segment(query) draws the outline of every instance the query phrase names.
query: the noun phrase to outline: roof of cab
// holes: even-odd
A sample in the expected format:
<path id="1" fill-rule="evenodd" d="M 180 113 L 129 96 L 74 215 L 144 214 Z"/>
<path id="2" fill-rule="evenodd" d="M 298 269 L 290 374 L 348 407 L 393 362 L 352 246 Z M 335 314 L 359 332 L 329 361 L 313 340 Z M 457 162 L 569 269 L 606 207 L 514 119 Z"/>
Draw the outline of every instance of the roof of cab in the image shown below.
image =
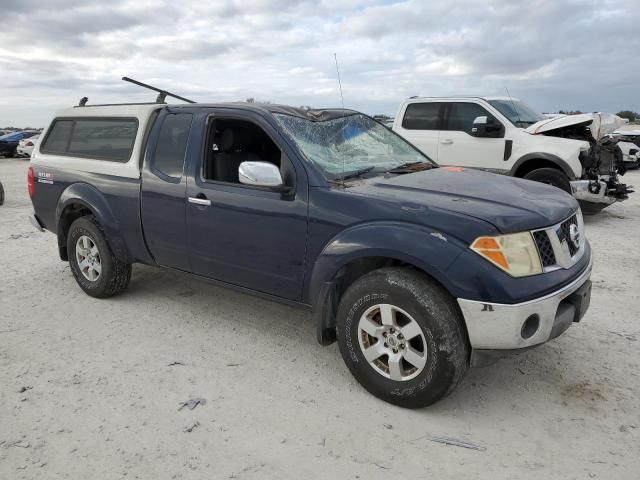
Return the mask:
<path id="1" fill-rule="evenodd" d="M 453 95 L 449 96 L 414 96 L 407 99 L 404 101 L 406 102 L 418 100 L 439 100 L 474 99 L 478 99 L 488 101 L 519 101 L 519 99 L 514 97 L 502 96 L 490 96 L 468 95 Z"/>

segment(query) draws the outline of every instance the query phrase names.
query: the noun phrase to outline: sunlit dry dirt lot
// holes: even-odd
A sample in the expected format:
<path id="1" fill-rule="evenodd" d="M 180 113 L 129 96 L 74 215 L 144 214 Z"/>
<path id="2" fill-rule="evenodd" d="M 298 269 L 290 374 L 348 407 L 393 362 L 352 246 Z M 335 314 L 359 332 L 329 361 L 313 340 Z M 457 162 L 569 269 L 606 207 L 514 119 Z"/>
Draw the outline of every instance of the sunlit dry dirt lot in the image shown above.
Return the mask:
<path id="1" fill-rule="evenodd" d="M 584 320 L 547 345 L 471 372 L 451 396 L 431 408 L 415 411 L 401 409 L 377 400 L 358 385 L 344 366 L 336 346 L 319 347 L 309 313 L 143 266 L 135 266 L 130 290 L 110 300 L 97 300 L 82 293 L 65 263 L 58 259 L 55 235 L 35 231 L 26 219 L 32 208 L 26 192 L 27 160 L 0 158 L 0 178 L 8 196 L 0 212 L 0 479 L 40 478 L 105 479 L 331 478 L 340 479 L 408 478 L 567 479 L 637 479 L 640 469 L 640 194 L 585 221 L 595 255 L 592 305 Z M 449 437 L 478 447 L 471 449 L 434 442 L 432 437 Z M 206 404 L 178 410 L 180 403 L 191 398 L 205 398 Z M 625 175 L 626 182 L 640 184 L 640 171 Z"/>

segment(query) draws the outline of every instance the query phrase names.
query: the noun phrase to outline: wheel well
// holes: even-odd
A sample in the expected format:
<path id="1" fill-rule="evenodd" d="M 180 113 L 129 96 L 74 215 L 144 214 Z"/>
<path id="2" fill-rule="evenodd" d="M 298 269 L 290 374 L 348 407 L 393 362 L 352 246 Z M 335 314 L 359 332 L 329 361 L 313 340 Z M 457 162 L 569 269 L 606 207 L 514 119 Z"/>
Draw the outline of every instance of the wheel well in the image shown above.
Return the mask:
<path id="1" fill-rule="evenodd" d="M 57 233 L 60 258 L 65 261 L 68 261 L 68 255 L 66 243 L 67 243 L 67 237 L 71 224 L 78 218 L 85 216 L 93 215 L 93 212 L 83 204 L 75 203 L 69 205 L 65 208 L 60 216 L 58 223 Z"/>
<path id="2" fill-rule="evenodd" d="M 326 345 L 333 343 L 336 339 L 335 328 L 335 321 L 340 300 L 349 287 L 357 280 L 363 276 L 377 269 L 388 267 L 404 267 L 413 269 L 421 273 L 445 292 L 449 293 L 445 286 L 424 270 L 412 264 L 397 259 L 385 257 L 363 257 L 352 261 L 340 268 L 333 278 L 331 288 L 324 297 L 319 300 L 325 304 L 316 305 L 318 335 L 318 339 L 321 344 Z M 466 325 L 463 326 L 466 334 Z"/>
<path id="3" fill-rule="evenodd" d="M 529 173 L 535 170 L 543 168 L 551 168 L 555 169 L 564 173 L 564 170 L 554 162 L 549 160 L 543 159 L 532 159 L 525 162 L 517 168 L 513 176 L 515 177 L 522 178 Z"/>

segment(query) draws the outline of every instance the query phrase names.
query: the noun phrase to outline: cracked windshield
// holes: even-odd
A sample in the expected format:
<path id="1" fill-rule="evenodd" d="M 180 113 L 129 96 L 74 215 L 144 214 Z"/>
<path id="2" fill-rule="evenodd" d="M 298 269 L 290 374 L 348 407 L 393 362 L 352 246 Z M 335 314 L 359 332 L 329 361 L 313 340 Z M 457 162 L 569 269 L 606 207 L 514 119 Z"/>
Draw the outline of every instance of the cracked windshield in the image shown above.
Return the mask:
<path id="1" fill-rule="evenodd" d="M 275 114 L 277 120 L 297 145 L 306 158 L 318 165 L 329 180 L 334 180 L 382 173 L 407 166 L 427 163 L 432 166 L 433 162 L 397 135 L 384 126 L 364 115 L 356 114 L 324 121 L 313 121 L 291 115 Z"/>

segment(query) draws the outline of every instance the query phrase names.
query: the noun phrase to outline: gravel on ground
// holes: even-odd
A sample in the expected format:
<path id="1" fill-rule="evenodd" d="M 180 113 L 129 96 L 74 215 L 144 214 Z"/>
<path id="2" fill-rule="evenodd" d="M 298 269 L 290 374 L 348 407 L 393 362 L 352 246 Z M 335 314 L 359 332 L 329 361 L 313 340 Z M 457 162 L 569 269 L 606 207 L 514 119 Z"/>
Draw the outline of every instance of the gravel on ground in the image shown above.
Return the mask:
<path id="1" fill-rule="evenodd" d="M 54 234 L 36 232 L 26 218 L 32 210 L 26 191 L 27 160 L 0 158 L 0 179 L 6 190 L 6 202 L 0 211 L 0 479 L 68 478 L 219 479 L 407 478 L 568 479 L 638 479 L 640 459 L 640 192 L 586 220 L 586 232 L 595 253 L 592 305 L 584 320 L 550 343 L 488 367 L 472 369 L 454 394 L 432 407 L 412 412 L 378 401 L 356 383 L 341 360 L 336 344 L 324 348 L 317 344 L 310 313 L 252 297 L 147 266 L 134 265 L 131 287 L 124 294 L 105 301 L 89 297 L 78 288 L 66 263 L 59 260 Z M 640 170 L 625 175 L 626 182 L 640 184 Z"/>

